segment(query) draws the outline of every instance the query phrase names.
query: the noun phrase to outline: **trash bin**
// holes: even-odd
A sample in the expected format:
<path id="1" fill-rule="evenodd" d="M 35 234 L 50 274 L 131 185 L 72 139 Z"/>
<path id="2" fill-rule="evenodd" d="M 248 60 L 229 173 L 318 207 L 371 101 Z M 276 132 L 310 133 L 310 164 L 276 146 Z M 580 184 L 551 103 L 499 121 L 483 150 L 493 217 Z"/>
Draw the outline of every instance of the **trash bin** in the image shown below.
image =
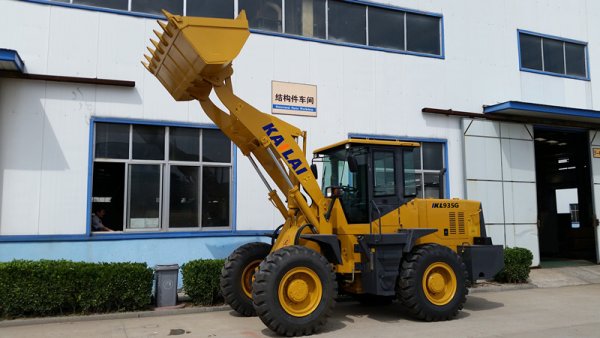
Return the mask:
<path id="1" fill-rule="evenodd" d="M 156 307 L 175 306 L 177 302 L 177 291 L 179 267 L 178 263 L 171 265 L 159 265 L 155 266 L 155 276 L 156 278 L 155 291 Z"/>

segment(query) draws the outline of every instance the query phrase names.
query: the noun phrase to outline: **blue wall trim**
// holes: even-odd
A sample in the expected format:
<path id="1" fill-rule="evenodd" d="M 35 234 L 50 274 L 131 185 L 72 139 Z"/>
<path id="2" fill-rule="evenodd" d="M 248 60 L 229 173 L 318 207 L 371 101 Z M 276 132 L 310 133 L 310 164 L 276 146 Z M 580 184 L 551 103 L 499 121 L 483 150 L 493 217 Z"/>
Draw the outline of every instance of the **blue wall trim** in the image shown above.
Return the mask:
<path id="1" fill-rule="evenodd" d="M 543 75 L 547 75 L 564 78 L 579 80 L 590 81 L 591 77 L 589 57 L 589 50 L 587 42 L 570 39 L 561 37 L 543 34 L 529 31 L 525 30 L 517 29 L 517 36 L 518 58 L 519 70 L 524 72 L 528 72 Z M 581 45 L 585 46 L 585 58 L 587 74 L 585 77 L 550 72 L 527 68 L 522 66 L 521 60 L 520 37 L 521 33 L 538 37 L 562 41 Z"/>
<path id="2" fill-rule="evenodd" d="M 260 230 L 236 231 L 232 230 L 226 231 L 208 231 L 187 232 L 155 232 L 141 233 L 137 232 L 133 233 L 95 233 L 90 235 L 84 234 L 45 235 L 6 235 L 0 236 L 0 243 L 7 242 L 70 242 L 93 241 L 116 241 L 129 240 L 152 239 L 187 238 L 219 238 L 224 237 L 265 237 L 273 232 L 270 230 Z"/>
<path id="3" fill-rule="evenodd" d="M 349 133 L 348 136 L 350 138 L 367 138 L 374 139 L 391 140 L 395 140 L 411 142 L 424 142 L 441 143 L 443 144 L 444 158 L 444 164 L 446 171 L 444 175 L 444 182 L 445 180 L 444 189 L 444 194 L 446 198 L 450 198 L 450 192 L 449 175 L 450 171 L 448 159 L 448 143 L 447 139 L 435 138 L 414 137 L 404 136 L 383 135 L 373 134 L 353 133 Z"/>
<path id="4" fill-rule="evenodd" d="M 398 50 L 357 44 L 340 42 L 323 39 L 313 38 L 282 33 L 264 31 L 255 29 L 250 29 L 250 33 L 280 37 L 327 44 L 348 47 L 392 53 L 441 59 L 445 59 L 444 25 L 443 14 L 409 9 L 388 5 L 357 0 L 345 0 L 345 2 L 355 3 L 369 6 L 382 8 L 410 13 L 425 15 L 440 18 L 441 32 L 441 42 L 440 55 Z M 21 0 L 19 1 L 48 5 L 102 12 L 107 13 L 145 18 L 165 20 L 165 16 L 150 14 L 103 8 L 83 5 L 70 4 L 50 1 L 46 0 Z"/>
<path id="5" fill-rule="evenodd" d="M 6 49 L 0 48 L 0 61 L 6 61 L 13 62 L 16 67 L 18 71 L 22 73 L 24 70 L 24 63 L 17 51 L 9 49 Z"/>
<path id="6" fill-rule="evenodd" d="M 600 118 L 600 111 L 566 107 L 539 104 L 516 101 L 509 101 L 498 104 L 484 107 L 484 113 L 500 113 L 509 109 L 552 114 L 592 118 Z"/>

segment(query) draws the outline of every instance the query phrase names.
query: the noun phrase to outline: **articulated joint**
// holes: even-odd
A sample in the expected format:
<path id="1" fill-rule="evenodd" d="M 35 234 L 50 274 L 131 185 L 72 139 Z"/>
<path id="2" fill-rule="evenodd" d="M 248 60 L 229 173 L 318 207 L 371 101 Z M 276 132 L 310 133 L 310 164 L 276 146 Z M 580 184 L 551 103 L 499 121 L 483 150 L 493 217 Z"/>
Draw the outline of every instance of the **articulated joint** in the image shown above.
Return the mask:
<path id="1" fill-rule="evenodd" d="M 231 77 L 233 73 L 233 69 L 231 65 L 231 64 L 219 72 L 213 75 L 204 78 L 204 80 L 210 83 L 214 86 L 216 87 L 220 87 L 224 86 L 227 79 Z"/>

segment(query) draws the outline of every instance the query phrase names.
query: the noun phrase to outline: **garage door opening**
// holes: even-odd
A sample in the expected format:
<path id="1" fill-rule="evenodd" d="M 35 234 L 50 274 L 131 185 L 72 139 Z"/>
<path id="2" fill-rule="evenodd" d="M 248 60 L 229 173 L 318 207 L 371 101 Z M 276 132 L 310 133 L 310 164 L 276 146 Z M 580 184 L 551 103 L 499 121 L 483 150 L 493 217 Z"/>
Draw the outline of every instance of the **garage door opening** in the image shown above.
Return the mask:
<path id="1" fill-rule="evenodd" d="M 542 128 L 534 128 L 535 145 L 538 219 L 540 253 L 543 267 L 591 263 L 596 260 L 596 251 L 593 204 L 588 136 L 587 131 L 558 130 Z"/>

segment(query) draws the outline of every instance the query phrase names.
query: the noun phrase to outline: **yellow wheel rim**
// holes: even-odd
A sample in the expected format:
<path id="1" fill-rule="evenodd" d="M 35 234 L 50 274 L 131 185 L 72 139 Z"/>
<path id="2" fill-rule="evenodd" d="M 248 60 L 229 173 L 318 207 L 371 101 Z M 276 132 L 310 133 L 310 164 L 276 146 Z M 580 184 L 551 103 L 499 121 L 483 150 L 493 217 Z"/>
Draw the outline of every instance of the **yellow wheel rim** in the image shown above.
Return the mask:
<path id="1" fill-rule="evenodd" d="M 316 273 L 312 269 L 305 267 L 296 267 L 285 274 L 280 282 L 278 290 L 278 298 L 281 305 L 286 312 L 291 315 L 297 317 L 303 317 L 312 313 L 318 306 L 321 300 L 323 292 L 321 281 Z"/>
<path id="2" fill-rule="evenodd" d="M 248 264 L 243 271 L 241 277 L 241 281 L 242 289 L 244 293 L 248 298 L 252 299 L 252 285 L 256 268 L 260 265 L 261 260 L 255 260 Z"/>
<path id="3" fill-rule="evenodd" d="M 423 275 L 422 286 L 424 293 L 428 300 L 435 305 L 442 306 L 450 303 L 457 291 L 457 281 L 456 276 L 452 268 L 448 264 L 441 262 L 436 262 L 428 267 Z"/>

